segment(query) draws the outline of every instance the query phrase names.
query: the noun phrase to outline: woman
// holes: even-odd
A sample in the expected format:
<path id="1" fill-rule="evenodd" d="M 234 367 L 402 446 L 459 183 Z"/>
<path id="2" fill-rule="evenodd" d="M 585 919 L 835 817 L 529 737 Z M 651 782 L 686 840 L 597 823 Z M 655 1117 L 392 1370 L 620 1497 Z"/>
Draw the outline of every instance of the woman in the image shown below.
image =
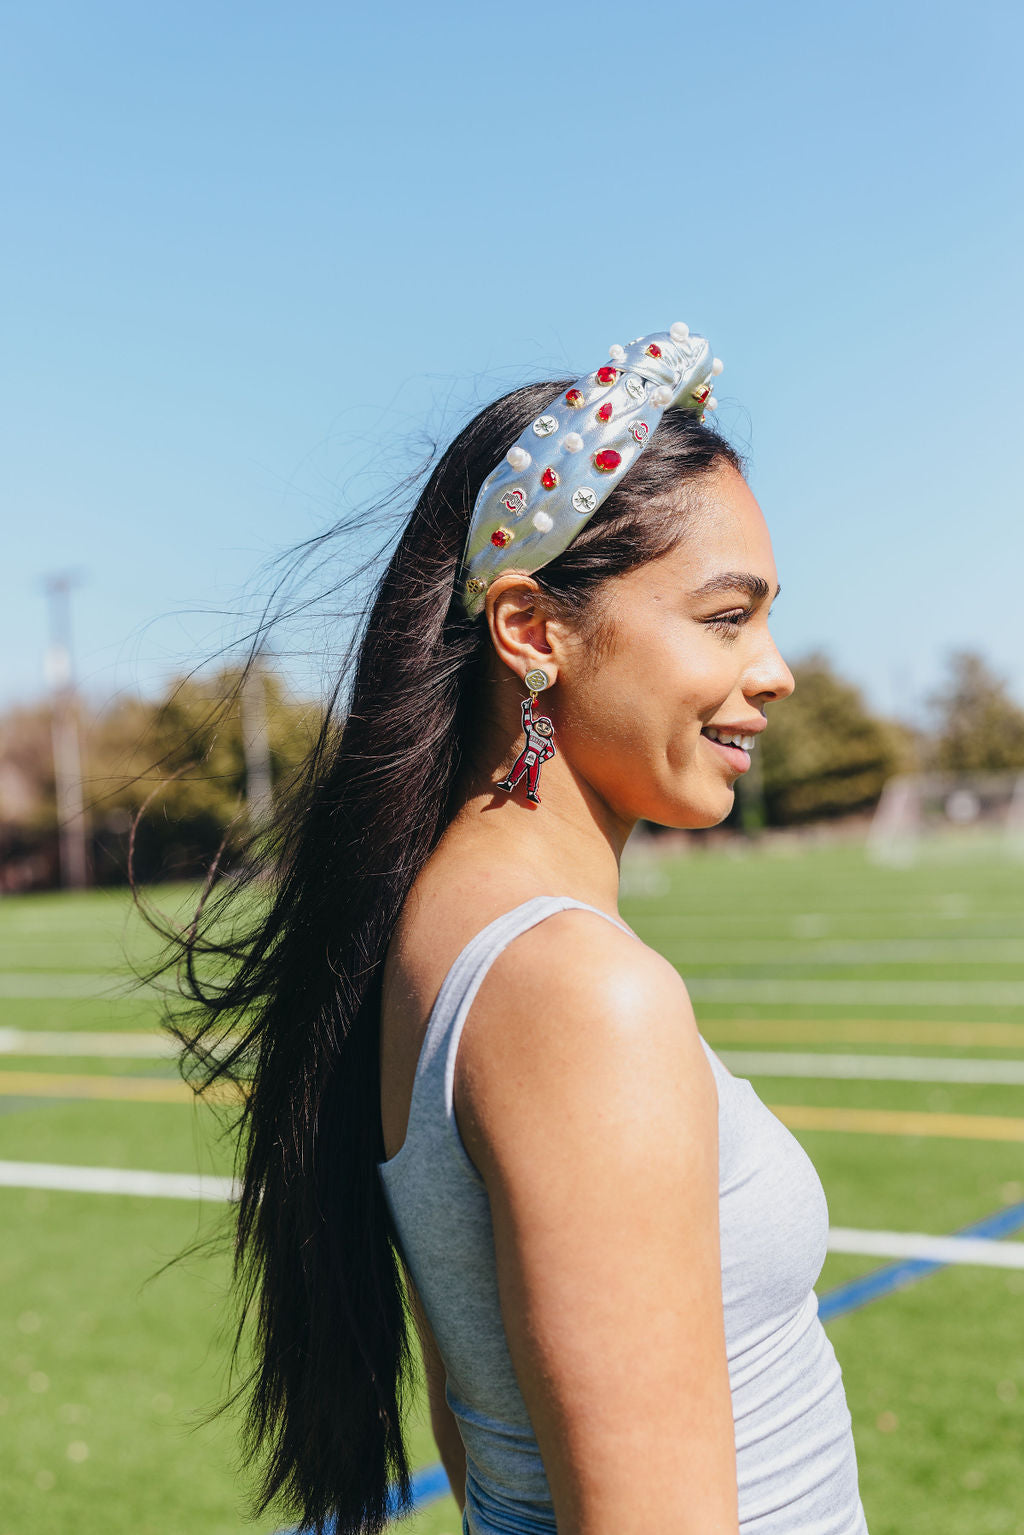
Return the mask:
<path id="1" fill-rule="evenodd" d="M 680 325 L 622 348 L 584 379 L 526 386 L 485 408 L 445 452 L 408 520 L 369 612 L 343 727 L 327 724 L 281 830 L 274 892 L 246 941 L 191 940 L 237 961 L 222 992 L 195 991 L 209 1013 L 190 1043 L 207 1064 L 221 1031 L 235 1036 L 205 1076 L 249 1068 L 237 1243 L 240 1296 L 258 1324 L 246 1446 L 264 1465 L 258 1509 L 283 1493 L 311 1529 L 378 1530 L 409 1489 L 401 1420 L 410 1376 L 406 1303 L 414 1315 L 427 1374 L 432 1426 L 469 1535 L 640 1535 L 862 1535 L 866 1531 L 843 1381 L 812 1292 L 826 1252 L 827 1210 L 821 1184 L 797 1141 L 701 1039 L 681 977 L 617 917 L 619 859 L 638 818 L 674 827 L 711 827 L 727 815 L 769 702 L 788 696 L 794 683 L 768 632 L 768 606 L 778 588 L 768 531 L 733 450 L 702 419 L 715 371 L 706 342 Z"/>

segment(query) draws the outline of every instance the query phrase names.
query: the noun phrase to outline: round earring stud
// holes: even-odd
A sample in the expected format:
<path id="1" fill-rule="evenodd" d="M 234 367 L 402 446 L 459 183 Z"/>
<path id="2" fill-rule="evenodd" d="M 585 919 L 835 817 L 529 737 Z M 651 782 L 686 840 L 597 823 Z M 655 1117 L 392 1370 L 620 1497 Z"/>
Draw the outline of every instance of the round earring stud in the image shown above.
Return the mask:
<path id="1" fill-rule="evenodd" d="M 538 693 L 550 686 L 550 679 L 543 669 L 537 668 L 528 672 L 525 677 L 525 684 L 531 693 Z"/>

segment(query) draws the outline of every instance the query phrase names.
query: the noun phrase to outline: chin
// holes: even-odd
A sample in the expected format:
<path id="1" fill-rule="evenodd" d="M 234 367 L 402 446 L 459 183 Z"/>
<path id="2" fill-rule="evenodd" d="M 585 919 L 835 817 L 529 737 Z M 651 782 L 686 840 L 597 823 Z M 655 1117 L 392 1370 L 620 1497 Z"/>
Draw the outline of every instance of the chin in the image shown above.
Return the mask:
<path id="1" fill-rule="evenodd" d="M 672 806 L 662 806 L 660 815 L 645 811 L 643 818 L 672 829 L 707 829 L 721 824 L 731 812 L 735 799 L 734 790 L 730 787 L 720 794 L 705 800 Z"/>

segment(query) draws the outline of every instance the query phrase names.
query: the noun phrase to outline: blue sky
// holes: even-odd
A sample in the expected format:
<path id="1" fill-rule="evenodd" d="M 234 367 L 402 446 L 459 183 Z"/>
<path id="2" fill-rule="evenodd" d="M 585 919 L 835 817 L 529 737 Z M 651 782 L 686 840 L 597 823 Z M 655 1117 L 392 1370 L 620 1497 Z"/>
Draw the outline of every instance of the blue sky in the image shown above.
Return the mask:
<path id="1" fill-rule="evenodd" d="M 1018 459 L 1022 398 L 1020 6 L 1005 4 L 749 4 L 424 5 L 37 3 L 6 8 L 0 26 L 3 240 L 3 597 L 0 603 L 0 703 L 39 692 L 47 621 L 39 580 L 50 569 L 82 570 L 74 618 L 81 679 L 95 696 L 158 682 L 232 636 L 261 564 L 410 467 L 425 437 L 449 437 L 473 405 L 531 377 L 595 367 L 610 344 L 684 318 L 725 360 L 719 420 L 750 457 L 751 482 L 768 516 L 784 591 L 775 608 L 775 637 L 790 660 L 819 646 L 885 710 L 914 714 L 954 645 L 983 649 L 1022 699 L 1020 574 L 1024 558 Z M 294 675 L 312 686 L 323 665 L 321 629 Z"/>

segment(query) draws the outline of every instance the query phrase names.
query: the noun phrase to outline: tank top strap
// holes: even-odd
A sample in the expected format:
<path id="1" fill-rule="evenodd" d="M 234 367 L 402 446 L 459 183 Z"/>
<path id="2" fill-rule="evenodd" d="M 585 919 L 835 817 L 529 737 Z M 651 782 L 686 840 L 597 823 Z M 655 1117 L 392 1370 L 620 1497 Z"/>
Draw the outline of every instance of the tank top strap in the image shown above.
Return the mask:
<path id="1" fill-rule="evenodd" d="M 445 1128 L 445 1140 L 452 1144 L 466 1169 L 479 1181 L 479 1174 L 461 1141 L 454 1112 L 454 1075 L 458 1046 L 469 1009 L 494 959 L 510 942 L 548 916 L 565 909 L 576 908 L 591 910 L 635 937 L 622 921 L 586 902 L 568 896 L 537 896 L 500 915 L 475 935 L 458 954 L 442 982 L 427 1025 L 415 1073 L 405 1141 L 393 1161 L 419 1145 L 424 1152 L 435 1139 L 440 1122 Z"/>

